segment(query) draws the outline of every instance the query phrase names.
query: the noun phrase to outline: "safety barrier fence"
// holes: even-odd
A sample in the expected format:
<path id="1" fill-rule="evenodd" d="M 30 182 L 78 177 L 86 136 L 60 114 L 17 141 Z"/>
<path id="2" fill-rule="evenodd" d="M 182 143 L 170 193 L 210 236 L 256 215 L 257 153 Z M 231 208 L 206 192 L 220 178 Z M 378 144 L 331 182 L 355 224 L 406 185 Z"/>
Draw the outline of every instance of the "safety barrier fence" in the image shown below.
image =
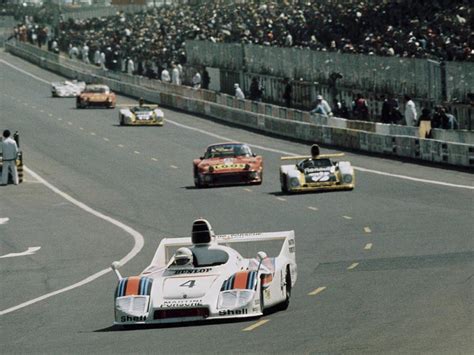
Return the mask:
<path id="1" fill-rule="evenodd" d="M 399 94 L 407 93 L 414 97 L 438 102 L 442 100 L 441 79 L 441 70 L 440 63 L 430 60 L 393 57 L 387 57 L 315 51 L 306 49 L 274 47 L 248 44 L 227 44 L 191 40 L 186 42 L 186 50 L 188 62 L 192 64 L 216 67 L 228 70 L 240 70 L 252 73 L 257 73 L 285 78 L 301 79 L 308 82 L 329 83 L 331 74 L 336 73 L 342 74 L 342 78 L 338 79 L 338 84 L 343 87 L 357 87 L 358 90 Z"/>
<path id="2" fill-rule="evenodd" d="M 67 77 L 72 77 L 89 82 L 101 81 L 115 91 L 133 97 L 142 97 L 148 101 L 195 114 L 199 114 L 246 127 L 290 138 L 368 152 L 445 164 L 468 167 L 474 167 L 474 144 L 448 142 L 434 139 L 422 139 L 415 136 L 406 135 L 412 128 L 399 126 L 395 128 L 385 125 L 370 131 L 367 123 L 319 116 L 296 110 L 289 110 L 276 106 L 259 105 L 252 101 L 241 100 L 225 95 L 218 95 L 215 101 L 206 101 L 201 90 L 186 89 L 176 86 L 174 92 L 167 90 L 173 86 L 160 83 L 160 89 L 143 86 L 139 83 L 129 83 L 122 81 L 120 77 L 112 78 L 82 70 L 79 68 L 65 65 L 58 60 L 48 60 L 18 46 L 6 44 L 7 50 L 47 69 Z M 187 92 L 195 95 L 186 96 Z"/>

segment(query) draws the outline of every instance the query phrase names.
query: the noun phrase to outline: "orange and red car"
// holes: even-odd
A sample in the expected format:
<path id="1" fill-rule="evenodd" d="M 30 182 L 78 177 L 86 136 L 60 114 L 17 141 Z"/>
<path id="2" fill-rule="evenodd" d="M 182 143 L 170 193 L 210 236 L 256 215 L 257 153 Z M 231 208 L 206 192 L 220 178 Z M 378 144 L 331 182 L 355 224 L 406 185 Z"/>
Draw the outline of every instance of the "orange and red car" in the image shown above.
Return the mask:
<path id="1" fill-rule="evenodd" d="M 196 187 L 202 187 L 247 184 L 261 184 L 263 177 L 263 161 L 262 157 L 252 153 L 250 147 L 246 144 L 234 142 L 229 142 L 225 143 L 219 143 L 208 146 L 204 155 L 198 159 L 193 160 L 194 182 Z"/>
<path id="2" fill-rule="evenodd" d="M 108 108 L 115 108 L 116 102 L 116 98 L 115 94 L 111 91 L 109 87 L 105 85 L 99 85 L 96 84 L 92 85 L 87 85 L 82 93 L 79 94 L 76 99 L 76 108 L 85 108 L 93 106 L 95 107 L 100 106 Z"/>

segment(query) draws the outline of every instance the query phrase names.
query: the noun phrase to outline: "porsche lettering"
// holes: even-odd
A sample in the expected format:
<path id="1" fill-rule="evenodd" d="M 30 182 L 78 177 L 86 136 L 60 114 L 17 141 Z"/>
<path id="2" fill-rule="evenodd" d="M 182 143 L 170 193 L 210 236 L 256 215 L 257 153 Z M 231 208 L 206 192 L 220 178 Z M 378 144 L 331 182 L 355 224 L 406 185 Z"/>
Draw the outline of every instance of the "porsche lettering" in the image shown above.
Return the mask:
<path id="1" fill-rule="evenodd" d="M 202 300 L 174 300 L 170 301 L 165 301 L 162 306 L 162 308 L 166 308 L 183 307 L 193 307 L 202 306 L 203 304 Z"/>

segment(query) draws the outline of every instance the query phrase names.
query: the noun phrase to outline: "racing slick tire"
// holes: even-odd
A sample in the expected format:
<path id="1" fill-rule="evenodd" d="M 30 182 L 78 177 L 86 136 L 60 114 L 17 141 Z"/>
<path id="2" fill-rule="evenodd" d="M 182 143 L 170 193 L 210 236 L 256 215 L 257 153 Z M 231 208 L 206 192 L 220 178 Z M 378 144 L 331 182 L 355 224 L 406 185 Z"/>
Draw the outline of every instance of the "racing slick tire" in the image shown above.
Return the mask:
<path id="1" fill-rule="evenodd" d="M 124 116 L 122 115 L 120 115 L 119 125 L 122 126 L 124 126 Z"/>
<path id="2" fill-rule="evenodd" d="M 203 184 L 197 173 L 195 173 L 194 176 L 194 183 L 196 188 L 201 188 L 205 186 Z"/>
<path id="3" fill-rule="evenodd" d="M 260 282 L 260 310 L 263 315 L 264 313 L 265 307 L 264 300 L 263 283 L 263 277 L 261 277 Z"/>
<path id="4" fill-rule="evenodd" d="M 285 175 L 282 175 L 281 178 L 281 191 L 284 193 L 288 193 L 288 187 L 287 183 L 288 185 L 287 179 Z"/>
<path id="5" fill-rule="evenodd" d="M 285 280 L 285 300 L 280 304 L 279 309 L 282 310 L 286 310 L 288 307 L 290 302 L 291 292 L 291 276 L 289 267 L 288 265 L 286 269 Z"/>

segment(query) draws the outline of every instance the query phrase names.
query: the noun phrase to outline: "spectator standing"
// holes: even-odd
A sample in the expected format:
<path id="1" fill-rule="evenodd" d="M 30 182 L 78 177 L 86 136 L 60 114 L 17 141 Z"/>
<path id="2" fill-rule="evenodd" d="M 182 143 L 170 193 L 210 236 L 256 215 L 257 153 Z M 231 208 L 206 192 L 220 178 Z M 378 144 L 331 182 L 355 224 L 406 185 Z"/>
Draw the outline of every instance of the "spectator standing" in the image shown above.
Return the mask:
<path id="1" fill-rule="evenodd" d="M 238 83 L 235 83 L 234 85 L 235 91 L 235 96 L 239 99 L 243 99 L 241 100 L 245 99 L 245 96 Z"/>
<path id="2" fill-rule="evenodd" d="M 83 62 L 87 64 L 91 63 L 90 62 L 89 57 L 89 47 L 86 42 L 82 48 L 81 54 Z"/>
<path id="3" fill-rule="evenodd" d="M 16 160 L 18 155 L 18 148 L 17 144 L 14 139 L 10 137 L 11 134 L 9 130 L 5 130 L 3 133 L 2 148 L 2 176 L 1 185 L 7 185 L 9 173 L 11 172 L 12 177 L 14 185 L 18 185 L 18 176 L 16 164 Z"/>
<path id="4" fill-rule="evenodd" d="M 210 77 L 208 72 L 206 68 L 204 68 L 202 76 L 202 88 L 208 90 L 209 88 L 210 81 Z"/>
<path id="5" fill-rule="evenodd" d="M 283 95 L 283 99 L 285 100 L 285 104 L 287 108 L 289 108 L 291 107 L 292 97 L 292 88 L 290 79 L 286 78 L 284 81 L 285 85 Z"/>
<path id="6" fill-rule="evenodd" d="M 363 95 L 359 93 L 356 97 L 353 104 L 353 113 L 354 117 L 356 120 L 360 120 L 367 121 L 368 119 L 368 106 L 366 100 L 363 96 Z"/>
<path id="7" fill-rule="evenodd" d="M 391 123 L 391 114 L 390 116 L 391 109 L 389 101 L 385 96 L 382 96 L 383 100 L 383 102 L 381 112 L 381 122 L 386 124 Z"/>
<path id="8" fill-rule="evenodd" d="M 173 64 L 172 67 L 171 80 L 172 84 L 179 85 L 180 85 L 181 82 L 180 77 L 180 73 L 178 68 L 176 64 Z"/>
<path id="9" fill-rule="evenodd" d="M 250 91 L 249 95 L 250 100 L 257 101 L 261 102 L 260 101 L 262 100 L 263 90 L 257 78 L 258 77 L 253 77 L 252 80 L 249 91 Z"/>
<path id="10" fill-rule="evenodd" d="M 419 128 L 419 137 L 422 138 L 430 138 L 431 136 L 431 118 L 432 120 L 431 112 L 428 108 L 424 108 L 423 110 L 422 108 L 422 113 L 418 120 L 417 124 Z"/>
<path id="11" fill-rule="evenodd" d="M 135 67 L 133 59 L 129 57 L 127 61 L 127 73 L 132 76 L 135 71 Z"/>
<path id="12" fill-rule="evenodd" d="M 201 87 L 201 76 L 199 72 L 197 70 L 196 72 L 192 79 L 193 88 L 196 89 L 200 89 Z"/>
<path id="13" fill-rule="evenodd" d="M 96 49 L 95 53 L 94 51 L 94 63 L 96 66 L 100 66 L 101 62 L 101 54 L 99 49 Z"/>
<path id="14" fill-rule="evenodd" d="M 166 67 L 162 70 L 161 75 L 161 81 L 166 83 L 170 83 L 171 82 L 171 78 L 169 72 Z"/>
<path id="15" fill-rule="evenodd" d="M 404 97 L 405 101 L 405 122 L 407 126 L 413 126 L 416 124 L 416 120 L 417 116 L 416 106 L 414 102 L 409 95 L 405 95 Z"/>

